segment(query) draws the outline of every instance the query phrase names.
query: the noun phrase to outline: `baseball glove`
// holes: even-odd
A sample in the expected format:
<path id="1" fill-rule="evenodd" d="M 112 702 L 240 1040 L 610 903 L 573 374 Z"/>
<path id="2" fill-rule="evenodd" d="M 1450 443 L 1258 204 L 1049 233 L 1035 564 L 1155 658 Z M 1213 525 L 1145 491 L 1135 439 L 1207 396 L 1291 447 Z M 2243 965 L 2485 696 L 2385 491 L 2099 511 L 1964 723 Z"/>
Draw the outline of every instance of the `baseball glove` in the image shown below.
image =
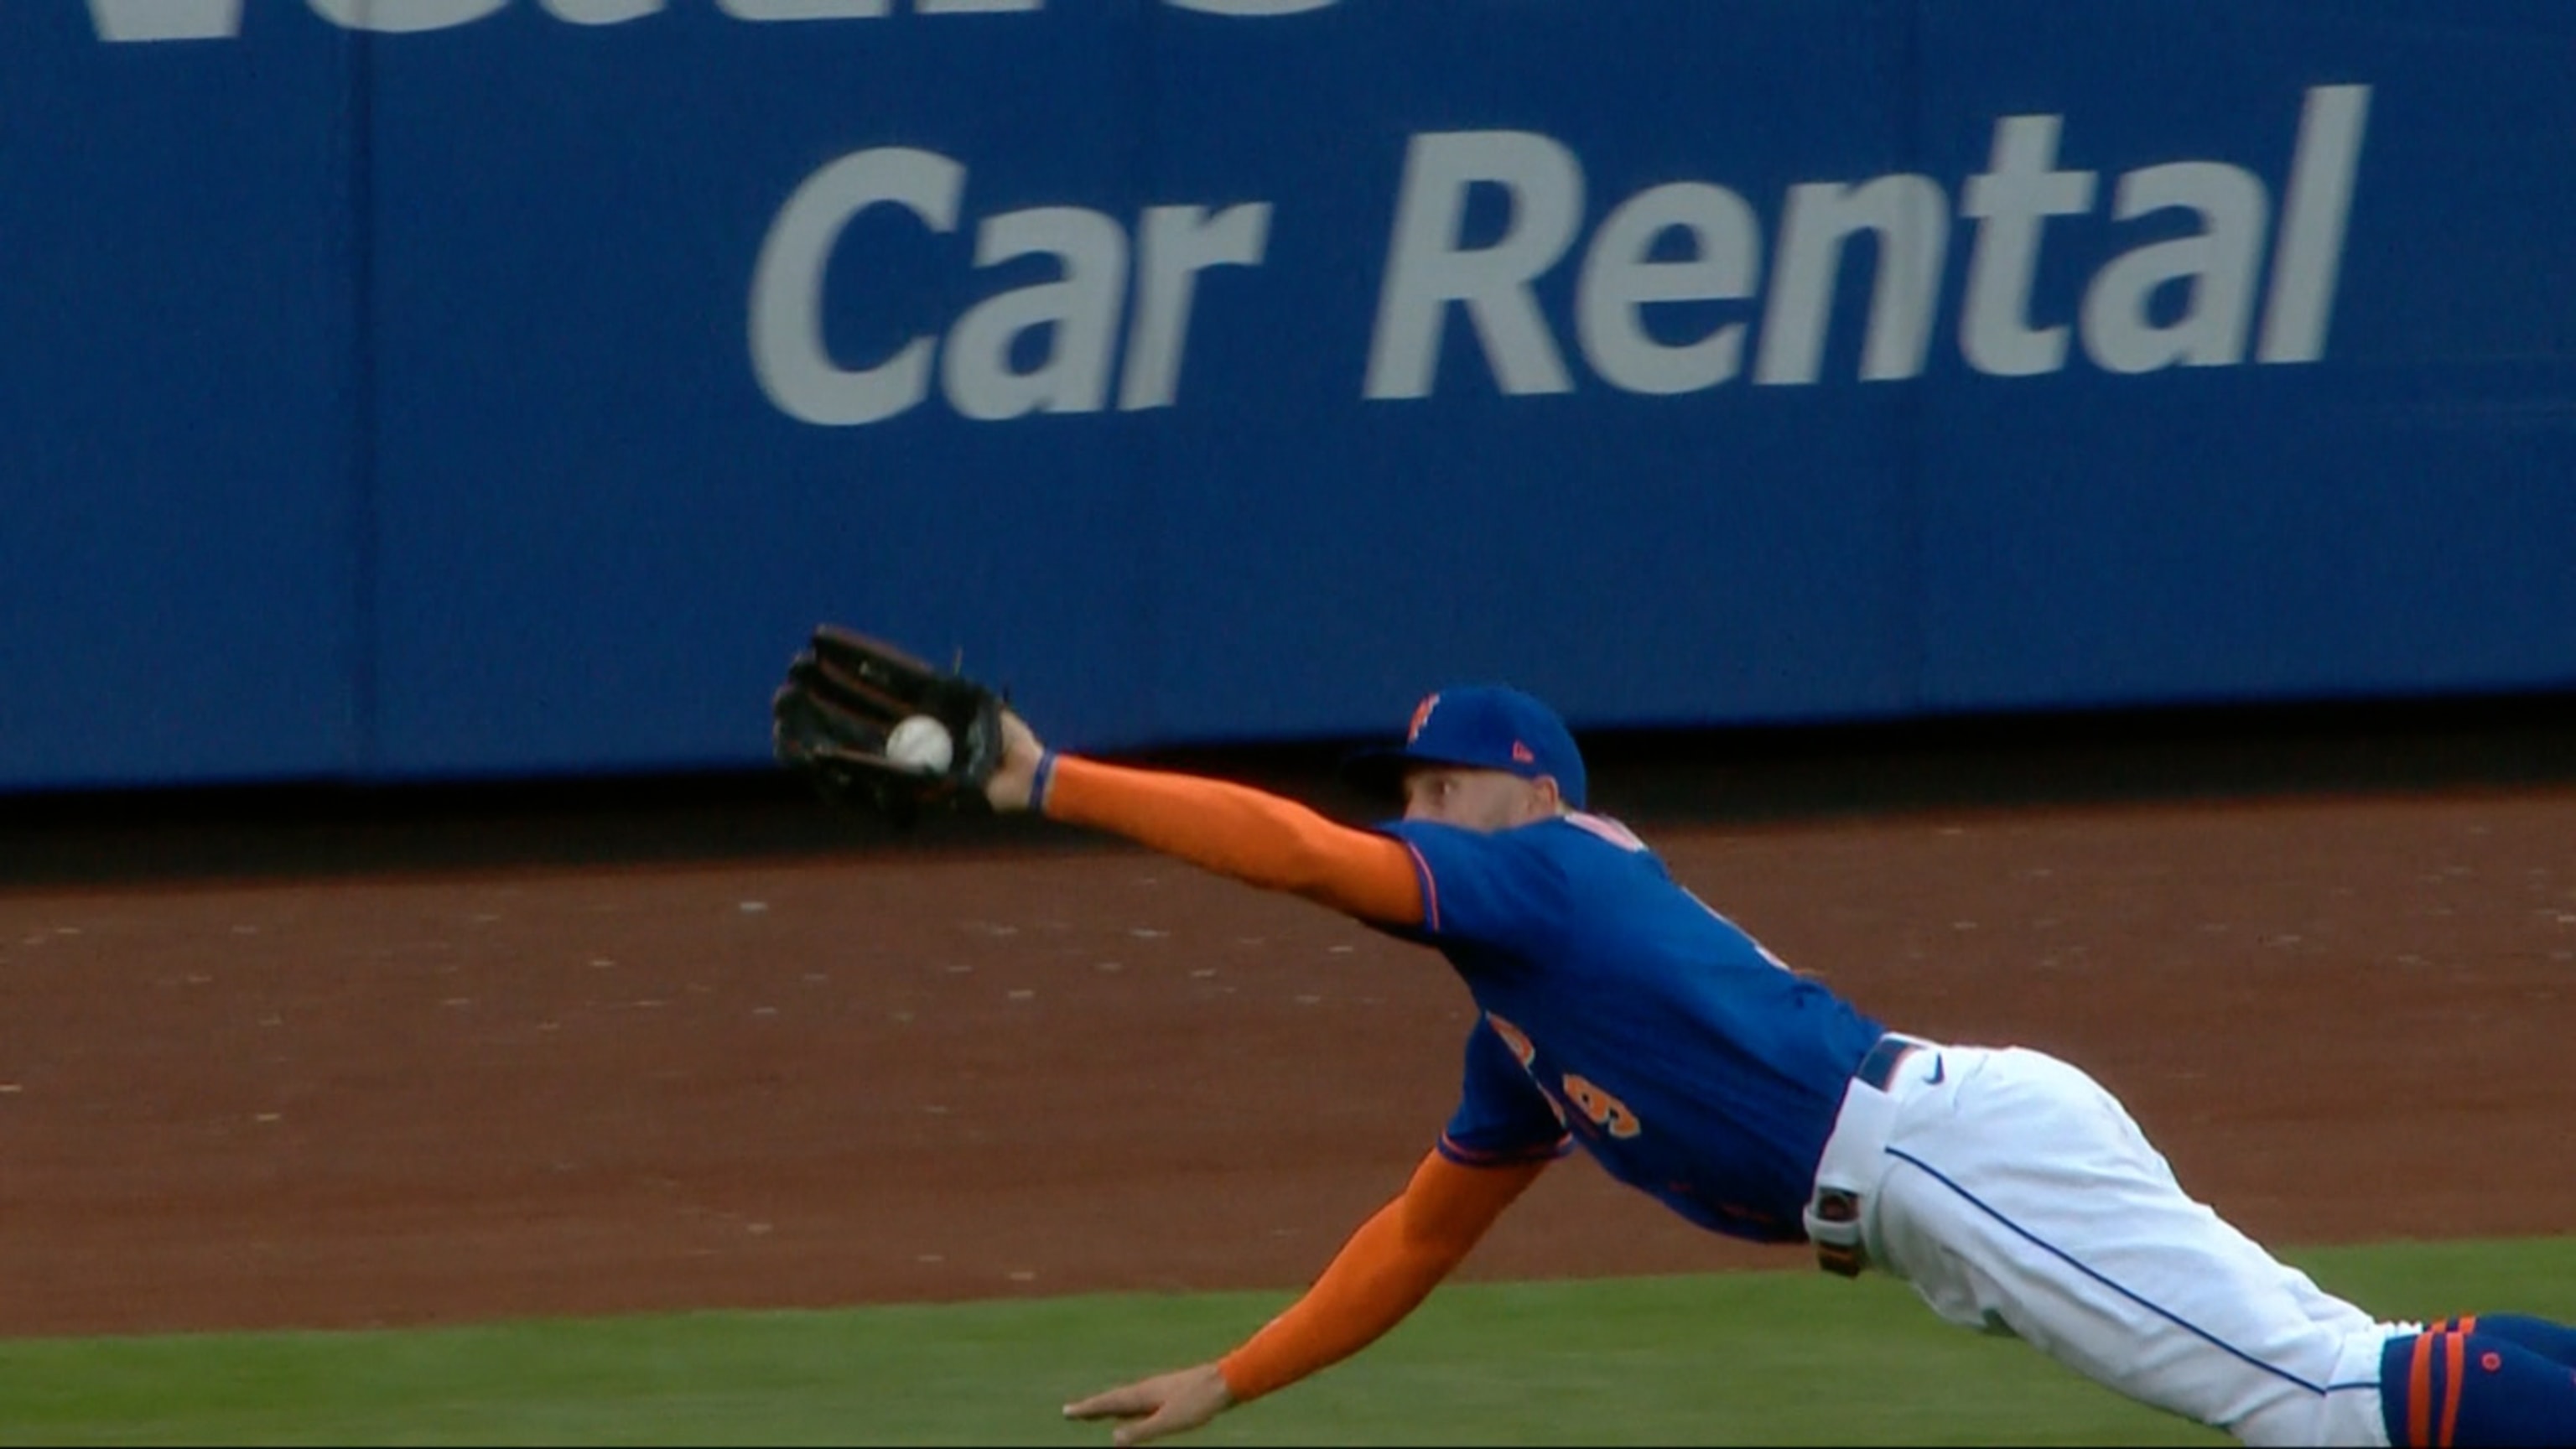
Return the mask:
<path id="1" fill-rule="evenodd" d="M 968 811 L 988 808 L 983 788 L 1003 759 L 1002 695 L 956 672 L 943 671 L 881 640 L 825 623 L 790 663 L 786 680 L 772 698 L 773 750 L 778 762 L 805 777 L 830 804 L 879 813 L 899 825 L 910 825 L 926 806 Z M 914 716 L 927 716 L 945 727 L 954 744 L 947 764 L 937 769 L 910 766 L 887 758 L 888 739 L 898 724 Z"/>

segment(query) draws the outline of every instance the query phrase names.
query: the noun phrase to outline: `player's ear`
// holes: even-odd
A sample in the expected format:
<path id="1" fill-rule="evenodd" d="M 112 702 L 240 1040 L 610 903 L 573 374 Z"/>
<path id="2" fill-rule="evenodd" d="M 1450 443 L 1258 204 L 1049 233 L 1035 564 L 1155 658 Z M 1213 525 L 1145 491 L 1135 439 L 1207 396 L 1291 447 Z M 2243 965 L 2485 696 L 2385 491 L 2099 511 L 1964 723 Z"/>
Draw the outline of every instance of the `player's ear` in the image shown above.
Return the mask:
<path id="1" fill-rule="evenodd" d="M 1532 819 L 1546 819 L 1564 813 L 1566 809 L 1560 786 L 1553 776 L 1541 775 L 1532 778 L 1534 807 Z"/>

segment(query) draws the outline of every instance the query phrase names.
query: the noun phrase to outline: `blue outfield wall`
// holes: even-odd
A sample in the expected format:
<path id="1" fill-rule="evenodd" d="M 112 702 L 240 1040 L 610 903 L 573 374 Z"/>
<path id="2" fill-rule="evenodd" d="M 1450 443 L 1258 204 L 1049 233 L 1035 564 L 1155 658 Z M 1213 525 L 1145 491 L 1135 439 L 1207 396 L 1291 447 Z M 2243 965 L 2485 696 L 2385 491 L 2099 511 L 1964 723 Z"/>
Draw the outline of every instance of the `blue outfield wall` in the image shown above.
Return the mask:
<path id="1" fill-rule="evenodd" d="M 1949 712 L 2559 689 L 2576 676 L 2576 4 L 2536 0 L 551 0 L 46 0 L 0 10 L 0 789 L 298 779 L 390 780 L 739 766 L 765 759 L 767 692 L 814 621 L 857 622 L 1006 682 L 1054 739 L 1095 748 L 1380 731 L 1443 680 L 1506 677 L 1555 698 L 1579 727 L 1851 720 Z"/>

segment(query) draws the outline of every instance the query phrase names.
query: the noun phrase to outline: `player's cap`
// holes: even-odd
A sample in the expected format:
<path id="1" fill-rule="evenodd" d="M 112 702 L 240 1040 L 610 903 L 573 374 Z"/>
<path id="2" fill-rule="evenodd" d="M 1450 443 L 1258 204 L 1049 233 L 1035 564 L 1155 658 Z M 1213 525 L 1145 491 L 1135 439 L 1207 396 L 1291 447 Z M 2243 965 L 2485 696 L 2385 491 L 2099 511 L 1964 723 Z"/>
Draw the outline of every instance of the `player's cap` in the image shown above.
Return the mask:
<path id="1" fill-rule="evenodd" d="M 1405 768 L 1414 765 L 1444 765 L 1501 770 L 1527 778 L 1552 777 L 1565 804 L 1578 810 L 1585 806 L 1586 774 L 1582 756 L 1566 726 L 1549 706 L 1527 693 L 1500 685 L 1469 685 L 1444 689 L 1425 697 L 1413 711 L 1403 744 L 1366 748 L 1345 759 L 1342 773 L 1353 785 L 1376 794 L 1398 793 Z"/>

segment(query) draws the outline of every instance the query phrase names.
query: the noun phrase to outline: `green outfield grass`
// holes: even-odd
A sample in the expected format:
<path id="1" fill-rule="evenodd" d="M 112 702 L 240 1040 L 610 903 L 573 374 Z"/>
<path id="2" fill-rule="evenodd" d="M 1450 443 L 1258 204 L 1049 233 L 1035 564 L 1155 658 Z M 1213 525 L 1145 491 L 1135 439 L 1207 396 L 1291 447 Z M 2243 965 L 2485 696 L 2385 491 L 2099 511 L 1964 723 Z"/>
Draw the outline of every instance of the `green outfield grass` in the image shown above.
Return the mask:
<path id="1" fill-rule="evenodd" d="M 1210 1355 L 1260 1324 L 1287 1296 L 1107 1296 L 952 1305 L 514 1323 L 448 1330 L 0 1341 L 0 1443 L 713 1444 L 1105 1444 L 1105 1429 L 1061 1422 L 1057 1406 L 1080 1393 Z M 1285 1393 L 1234 1412 L 1186 1442 L 1231 1444 L 1878 1443 L 2210 1444 L 2218 1435 L 2136 1408 L 2050 1365 L 2027 1347 L 1942 1326 L 1898 1284 L 1786 1272 L 1590 1282 L 1451 1286 L 1369 1353 Z M 2390 1318 L 2515 1309 L 2576 1321 L 2576 1239 L 2326 1249 L 2293 1255 L 2327 1286 Z"/>

